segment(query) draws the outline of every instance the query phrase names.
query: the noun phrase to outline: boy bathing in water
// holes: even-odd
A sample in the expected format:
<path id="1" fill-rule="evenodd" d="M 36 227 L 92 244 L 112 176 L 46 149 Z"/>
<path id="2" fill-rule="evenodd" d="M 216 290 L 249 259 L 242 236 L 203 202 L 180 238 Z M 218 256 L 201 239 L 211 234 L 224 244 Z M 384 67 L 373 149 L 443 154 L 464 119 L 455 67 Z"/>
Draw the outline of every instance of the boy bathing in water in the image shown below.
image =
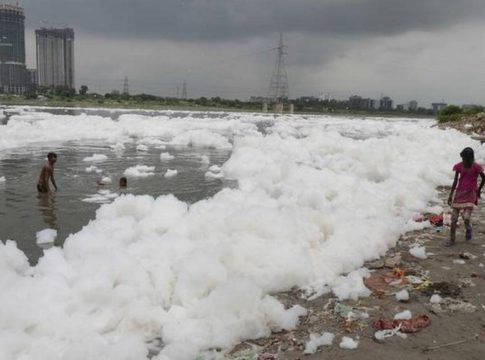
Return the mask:
<path id="1" fill-rule="evenodd" d="M 455 164 L 453 168 L 455 172 L 454 180 L 448 201 L 453 210 L 450 229 L 450 239 L 445 242 L 445 246 L 452 246 L 455 242 L 456 230 L 458 218 L 461 213 L 465 226 L 466 230 L 465 241 L 471 241 L 473 237 L 472 228 L 470 221 L 472 212 L 475 205 L 478 205 L 478 198 L 480 198 L 481 190 L 485 183 L 485 176 L 483 167 L 475 162 L 474 156 L 474 152 L 472 148 L 466 147 L 460 154 L 462 162 Z M 479 175 L 481 179 L 480 185 L 477 189 L 477 181 Z M 454 191 L 455 193 L 453 198 Z"/>
<path id="2" fill-rule="evenodd" d="M 44 165 L 41 171 L 37 185 L 37 189 L 39 193 L 50 193 L 49 181 L 51 181 L 56 191 L 58 190 L 54 177 L 54 165 L 57 160 L 57 155 L 53 152 L 49 152 L 47 156 L 48 163 Z"/>

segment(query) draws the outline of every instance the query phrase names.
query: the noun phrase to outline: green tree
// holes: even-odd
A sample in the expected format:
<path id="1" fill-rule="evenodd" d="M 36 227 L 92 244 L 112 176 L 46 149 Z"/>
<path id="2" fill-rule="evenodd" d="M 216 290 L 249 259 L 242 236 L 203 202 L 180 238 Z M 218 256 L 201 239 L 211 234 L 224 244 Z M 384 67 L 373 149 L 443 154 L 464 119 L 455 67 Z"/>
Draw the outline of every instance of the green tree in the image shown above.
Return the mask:
<path id="1" fill-rule="evenodd" d="M 89 90 L 87 85 L 82 85 L 79 90 L 79 94 L 83 96 L 87 94 L 88 90 Z"/>

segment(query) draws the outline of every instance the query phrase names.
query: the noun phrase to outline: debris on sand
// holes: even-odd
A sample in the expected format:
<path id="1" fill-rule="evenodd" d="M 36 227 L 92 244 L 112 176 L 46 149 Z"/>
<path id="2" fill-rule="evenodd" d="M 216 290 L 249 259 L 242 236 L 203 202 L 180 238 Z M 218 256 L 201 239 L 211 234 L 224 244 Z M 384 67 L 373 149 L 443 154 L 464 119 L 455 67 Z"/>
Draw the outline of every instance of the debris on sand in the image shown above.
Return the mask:
<path id="1" fill-rule="evenodd" d="M 476 311 L 476 306 L 466 301 L 458 299 L 454 299 L 448 297 L 443 299 L 440 303 L 433 303 L 431 306 L 432 311 L 436 313 L 450 313 L 455 312 L 472 313 Z"/>
<path id="2" fill-rule="evenodd" d="M 405 272 L 397 267 L 393 272 L 387 271 L 377 271 L 373 273 L 368 277 L 364 279 L 364 283 L 367 288 L 371 290 L 374 295 L 379 297 L 384 295 L 388 286 L 392 284 L 396 284 L 401 282 L 405 276 Z"/>
<path id="3" fill-rule="evenodd" d="M 431 319 L 426 315 L 419 315 L 408 319 L 401 320 L 389 319 L 380 319 L 373 322 L 373 327 L 377 330 L 391 330 L 400 327 L 400 331 L 407 333 L 415 333 L 426 327 L 428 327 L 431 323 Z"/>
<path id="4" fill-rule="evenodd" d="M 424 288 L 420 289 L 425 295 L 430 296 L 434 295 L 436 293 L 440 294 L 443 297 L 451 297 L 455 298 L 461 295 L 461 288 L 457 285 L 453 283 L 449 282 L 439 282 L 431 283 L 431 282 Z"/>

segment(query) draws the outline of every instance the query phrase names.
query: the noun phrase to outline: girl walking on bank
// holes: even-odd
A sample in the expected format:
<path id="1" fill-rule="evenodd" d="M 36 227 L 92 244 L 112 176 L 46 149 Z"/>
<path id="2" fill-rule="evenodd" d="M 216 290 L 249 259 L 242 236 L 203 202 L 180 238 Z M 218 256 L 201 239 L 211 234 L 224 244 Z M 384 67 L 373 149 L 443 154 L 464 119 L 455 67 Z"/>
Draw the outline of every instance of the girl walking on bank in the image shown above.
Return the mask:
<path id="1" fill-rule="evenodd" d="M 457 223 L 460 213 L 464 221 L 466 232 L 465 237 L 466 241 L 471 241 L 473 237 L 472 226 L 470 222 L 471 216 L 474 206 L 478 204 L 478 198 L 480 198 L 481 190 L 485 183 L 485 176 L 483 167 L 475 162 L 474 153 L 473 148 L 467 147 L 460 154 L 462 162 L 455 164 L 453 168 L 455 172 L 454 180 L 449 197 L 448 204 L 453 208 L 450 231 L 450 239 L 445 242 L 445 246 L 451 246 L 455 244 L 455 240 Z M 479 175 L 481 179 L 480 185 L 477 189 L 477 181 Z"/>

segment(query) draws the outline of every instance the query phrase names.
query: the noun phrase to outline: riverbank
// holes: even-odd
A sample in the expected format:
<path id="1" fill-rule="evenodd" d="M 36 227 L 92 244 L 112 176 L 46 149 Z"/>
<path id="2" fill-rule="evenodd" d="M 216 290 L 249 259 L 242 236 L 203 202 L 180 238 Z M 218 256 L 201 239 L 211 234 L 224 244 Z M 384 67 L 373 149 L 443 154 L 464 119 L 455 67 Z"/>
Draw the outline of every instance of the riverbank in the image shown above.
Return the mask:
<path id="1" fill-rule="evenodd" d="M 485 113 L 480 113 L 475 115 L 464 117 L 459 120 L 440 123 L 439 122 L 438 126 L 443 129 L 452 128 L 472 136 L 485 136 Z"/>
<path id="2" fill-rule="evenodd" d="M 51 98 L 29 99 L 19 96 L 5 96 L 0 96 L 0 106 L 22 106 L 82 109 L 82 108 L 101 109 L 114 109 L 160 111 L 166 110 L 185 111 L 206 111 L 229 112 L 245 112 L 262 113 L 262 103 L 256 103 L 222 99 L 215 101 L 202 98 L 198 99 L 173 99 L 167 98 L 163 100 L 157 100 L 132 98 L 125 100 L 118 98 L 108 98 L 102 97 L 98 99 L 90 97 L 86 98 L 81 97 L 67 98 L 61 98 L 57 97 Z M 313 106 L 307 109 L 303 108 L 295 108 L 295 114 L 365 117 L 419 118 L 429 119 L 434 117 L 428 114 L 415 113 L 391 111 L 379 111 L 336 109 L 324 109 L 317 111 Z"/>
<path id="3" fill-rule="evenodd" d="M 243 342 L 227 352 L 226 359 L 280 359 L 295 360 L 305 358 L 309 360 L 332 359 L 431 359 L 450 360 L 460 358 L 470 360 L 483 358 L 483 343 L 485 339 L 485 236 L 485 207 L 479 207 L 473 215 L 475 238 L 471 243 L 465 243 L 463 228 L 458 229 L 456 246 L 449 248 L 441 246 L 449 235 L 449 228 L 432 226 L 408 233 L 401 237 L 396 247 L 392 249 L 381 259 L 364 265 L 372 271 L 365 284 L 372 289 L 372 296 L 354 301 L 350 300 L 340 301 L 336 296 L 326 295 L 313 300 L 304 299 L 298 289 L 276 296 L 288 307 L 298 304 L 309 310 L 307 316 L 301 319 L 300 325 L 294 331 L 272 334 L 269 338 Z M 378 320 L 391 319 L 397 314 L 409 310 L 415 316 L 426 315 L 431 321 L 430 325 L 414 333 L 397 332 L 394 336 L 383 339 L 376 339 L 376 329 L 372 324 Z M 332 345 L 318 347 L 315 353 L 305 355 L 305 348 L 311 333 L 322 335 L 325 331 L 335 335 Z M 358 347 L 353 350 L 339 348 L 343 336 L 358 341 Z M 424 247 L 428 258 L 422 260 L 410 254 L 410 250 L 418 245 Z M 400 292 L 402 298 L 407 290 L 409 301 L 398 301 L 395 294 Z M 433 294 L 439 295 L 441 303 L 430 303 Z M 443 188 L 440 196 L 445 199 L 449 189 Z"/>

